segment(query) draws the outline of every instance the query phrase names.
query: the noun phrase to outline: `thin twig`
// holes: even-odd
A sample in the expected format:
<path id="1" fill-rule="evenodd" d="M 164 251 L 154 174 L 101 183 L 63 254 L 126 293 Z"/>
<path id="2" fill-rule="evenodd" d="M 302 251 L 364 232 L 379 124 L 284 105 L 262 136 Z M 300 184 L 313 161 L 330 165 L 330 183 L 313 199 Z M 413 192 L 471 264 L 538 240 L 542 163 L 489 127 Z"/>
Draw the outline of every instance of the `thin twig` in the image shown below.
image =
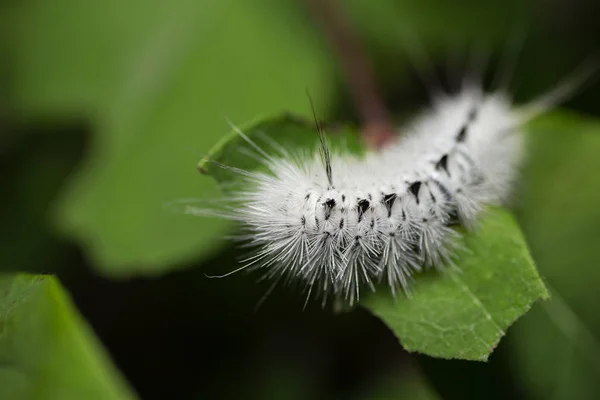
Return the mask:
<path id="1" fill-rule="evenodd" d="M 362 136 L 371 147 L 378 148 L 386 144 L 394 135 L 394 131 L 387 108 L 386 108 L 380 91 L 376 84 L 371 64 L 357 36 L 353 31 L 337 0 L 307 0 L 311 10 L 316 19 L 320 23 L 321 27 L 340 63 L 357 110 L 360 114 L 362 121 Z"/>

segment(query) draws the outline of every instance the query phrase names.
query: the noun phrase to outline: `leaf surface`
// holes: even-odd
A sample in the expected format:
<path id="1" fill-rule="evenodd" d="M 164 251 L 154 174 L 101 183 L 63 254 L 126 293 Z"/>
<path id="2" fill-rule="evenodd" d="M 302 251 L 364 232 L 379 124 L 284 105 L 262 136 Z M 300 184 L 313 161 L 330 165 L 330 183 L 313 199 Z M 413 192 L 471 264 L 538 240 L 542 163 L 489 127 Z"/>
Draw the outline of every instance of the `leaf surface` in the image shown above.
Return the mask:
<path id="1" fill-rule="evenodd" d="M 463 237 L 465 250 L 460 253 L 454 261 L 460 270 L 448 270 L 441 274 L 432 272 L 416 279 L 410 298 L 402 297 L 394 299 L 385 292 L 379 292 L 365 299 L 363 305 L 380 318 L 394 331 L 406 350 L 444 358 L 454 358 L 485 361 L 513 322 L 528 311 L 534 302 L 541 298 L 547 298 L 548 294 L 531 258 L 525 241 L 518 225 L 513 216 L 504 209 L 495 208 L 487 210 L 481 218 L 480 225 L 475 231 L 467 233 Z"/>

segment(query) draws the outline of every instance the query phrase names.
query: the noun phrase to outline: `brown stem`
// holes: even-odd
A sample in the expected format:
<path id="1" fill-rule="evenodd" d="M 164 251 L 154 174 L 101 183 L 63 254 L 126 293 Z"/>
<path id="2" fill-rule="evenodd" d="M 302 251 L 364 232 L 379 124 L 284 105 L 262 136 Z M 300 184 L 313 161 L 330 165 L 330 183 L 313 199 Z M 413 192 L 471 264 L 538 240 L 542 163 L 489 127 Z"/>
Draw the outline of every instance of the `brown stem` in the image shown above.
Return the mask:
<path id="1" fill-rule="evenodd" d="M 386 144 L 394 135 L 394 129 L 390 121 L 390 117 L 382 96 L 375 82 L 372 68 L 368 58 L 357 36 L 353 31 L 337 0 L 307 0 L 311 10 L 328 40 L 341 65 L 356 108 L 362 118 L 362 135 L 368 145 L 374 148 L 378 148 Z"/>

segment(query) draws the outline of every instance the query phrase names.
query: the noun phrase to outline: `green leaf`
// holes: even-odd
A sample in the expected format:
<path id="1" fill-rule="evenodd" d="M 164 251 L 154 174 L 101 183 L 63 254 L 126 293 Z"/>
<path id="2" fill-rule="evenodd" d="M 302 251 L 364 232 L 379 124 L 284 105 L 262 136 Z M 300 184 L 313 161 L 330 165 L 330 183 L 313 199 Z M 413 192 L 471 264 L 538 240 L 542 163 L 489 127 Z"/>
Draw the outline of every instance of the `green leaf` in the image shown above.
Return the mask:
<path id="1" fill-rule="evenodd" d="M 557 111 L 530 124 L 530 158 L 524 170 L 519 218 L 539 268 L 551 288 L 552 300 L 543 307 L 535 307 L 529 316 L 515 325 L 515 334 L 510 338 L 514 369 L 533 399 L 596 399 L 600 390 L 600 323 L 597 306 L 600 302 L 600 255 L 597 244 L 600 233 L 600 158 L 600 120 L 587 116 Z"/>
<path id="2" fill-rule="evenodd" d="M 76 399 L 132 399 L 136 397 L 112 364 L 107 355 L 89 327 L 79 314 L 56 278 L 51 276 L 18 274 L 19 275 L 0 275 L 0 399 L 59 399 L 63 400 Z"/>
<path id="3" fill-rule="evenodd" d="M 271 0 L 246 1 L 142 0 L 93 3 L 70 0 L 34 1 L 16 3 L 6 19 L 14 47 L 12 63 L 11 101 L 26 114 L 68 114 L 89 120 L 95 134 L 89 157 L 71 181 L 56 210 L 55 224 L 62 233 L 80 242 L 91 261 L 102 273 L 117 277 L 139 274 L 161 274 L 199 256 L 217 250 L 224 223 L 218 220 L 201 220 L 165 212 L 164 204 L 178 198 L 215 198 L 221 194 L 212 180 L 201 178 L 195 169 L 196 162 L 228 129 L 224 114 L 233 121 L 243 121 L 261 113 L 283 110 L 307 112 L 309 107 L 305 92 L 308 87 L 319 111 L 332 88 L 330 61 L 314 32 L 303 20 L 302 6 Z"/>
<path id="4" fill-rule="evenodd" d="M 520 316 L 526 312 L 537 299 L 548 297 L 547 292 L 534 266 L 524 239 L 516 222 L 508 211 L 500 209 L 491 209 L 483 216 L 478 230 L 464 235 L 464 249 L 455 260 L 460 271 L 455 270 L 444 273 L 429 273 L 417 278 L 411 298 L 392 299 L 386 290 L 364 299 L 363 305 L 380 318 L 392 329 L 406 349 L 438 357 L 477 360 L 486 360 L 508 327 Z M 289 151 L 314 150 L 316 145 L 316 136 L 312 127 L 288 117 L 279 117 L 262 120 L 243 129 L 246 134 L 257 143 L 261 143 L 261 135 L 266 134 Z M 250 147 L 241 137 L 233 135 L 217 145 L 211 153 L 211 158 L 220 163 L 249 170 L 257 169 L 261 163 L 241 153 L 240 147 Z M 336 143 L 345 143 L 347 148 L 357 152 L 359 142 L 355 131 L 345 127 L 338 134 L 330 135 Z M 215 167 L 204 161 L 200 166 L 207 169 L 218 182 L 225 184 L 240 177 L 235 174 Z"/>
<path id="5" fill-rule="evenodd" d="M 481 218 L 480 225 L 476 231 L 464 234 L 464 250 L 458 256 L 455 262 L 461 271 L 450 270 L 442 274 L 430 273 L 417 278 L 410 298 L 394 299 L 385 292 L 378 292 L 364 301 L 363 305 L 380 318 L 392 329 L 406 350 L 418 352 L 437 357 L 485 361 L 513 322 L 527 311 L 537 299 L 547 298 L 548 294 L 534 266 L 525 241 L 515 220 L 508 211 L 500 209 L 489 209 Z"/>

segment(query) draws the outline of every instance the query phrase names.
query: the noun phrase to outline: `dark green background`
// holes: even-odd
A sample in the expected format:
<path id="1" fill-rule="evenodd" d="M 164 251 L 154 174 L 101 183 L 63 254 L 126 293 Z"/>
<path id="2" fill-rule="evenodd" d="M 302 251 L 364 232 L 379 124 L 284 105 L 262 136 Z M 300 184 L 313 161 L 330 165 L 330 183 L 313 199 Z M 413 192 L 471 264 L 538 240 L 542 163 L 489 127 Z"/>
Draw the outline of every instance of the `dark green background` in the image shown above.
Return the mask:
<path id="1" fill-rule="evenodd" d="M 560 114 L 532 123 L 531 153 L 514 205 L 542 276 L 563 302 L 537 305 L 510 330 L 487 364 L 436 360 L 404 353 L 389 329 L 362 309 L 337 316 L 313 303 L 302 312 L 303 298 L 277 289 L 257 313 L 252 309 L 269 286 L 252 275 L 237 274 L 223 280 L 207 279 L 203 274 L 230 271 L 239 255 L 222 238 L 228 230 L 224 223 L 166 213 L 163 203 L 180 197 L 218 197 L 216 184 L 195 172 L 196 163 L 228 130 L 224 115 L 239 125 L 259 115 L 288 111 L 309 115 L 306 87 L 314 98 L 318 114 L 328 120 L 356 120 L 337 62 L 302 2 L 289 0 L 149 1 L 4 0 L 0 4 L 0 108 L 1 215 L 0 270 L 56 273 L 118 367 L 141 398 L 425 398 L 455 398 L 592 399 L 600 397 L 600 317 L 600 257 L 596 244 L 600 238 L 600 121 L 600 91 L 595 80 L 564 106 L 574 112 Z M 473 42 L 492 50 L 492 65 L 498 64 L 510 35 L 523 29 L 527 34 L 512 88 L 518 101 L 524 101 L 550 86 L 600 49 L 599 6 L 593 1 L 468 1 L 416 0 L 367 2 L 354 0 L 342 2 L 364 41 L 391 109 L 399 120 L 427 102 L 426 92 L 408 61 L 403 42 L 406 31 L 418 35 L 440 73 Z"/>

